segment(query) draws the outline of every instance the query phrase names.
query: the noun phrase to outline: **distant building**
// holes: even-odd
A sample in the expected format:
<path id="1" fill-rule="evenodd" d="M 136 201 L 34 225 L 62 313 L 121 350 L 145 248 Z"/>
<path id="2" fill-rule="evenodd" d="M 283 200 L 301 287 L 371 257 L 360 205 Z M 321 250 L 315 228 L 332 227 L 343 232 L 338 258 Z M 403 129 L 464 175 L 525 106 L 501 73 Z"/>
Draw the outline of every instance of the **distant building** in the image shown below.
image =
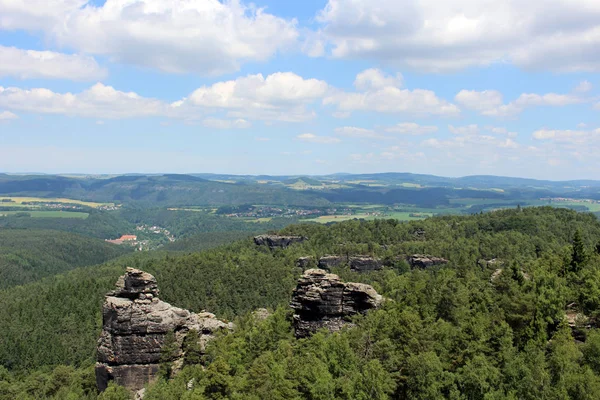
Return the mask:
<path id="1" fill-rule="evenodd" d="M 135 235 L 124 235 L 118 240 L 125 241 L 137 241 L 137 236 Z"/>

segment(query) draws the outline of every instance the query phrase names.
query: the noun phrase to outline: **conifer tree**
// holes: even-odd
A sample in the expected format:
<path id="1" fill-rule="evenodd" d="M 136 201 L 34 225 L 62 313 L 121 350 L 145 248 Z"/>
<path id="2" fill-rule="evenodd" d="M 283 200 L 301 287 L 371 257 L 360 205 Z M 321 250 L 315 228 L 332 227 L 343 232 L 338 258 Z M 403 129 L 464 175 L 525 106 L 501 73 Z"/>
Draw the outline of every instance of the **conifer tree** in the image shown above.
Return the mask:
<path id="1" fill-rule="evenodd" d="M 585 264 L 587 260 L 587 256 L 584 243 L 582 237 L 581 231 L 577 230 L 574 235 L 572 246 L 571 270 L 573 272 L 579 272 Z"/>

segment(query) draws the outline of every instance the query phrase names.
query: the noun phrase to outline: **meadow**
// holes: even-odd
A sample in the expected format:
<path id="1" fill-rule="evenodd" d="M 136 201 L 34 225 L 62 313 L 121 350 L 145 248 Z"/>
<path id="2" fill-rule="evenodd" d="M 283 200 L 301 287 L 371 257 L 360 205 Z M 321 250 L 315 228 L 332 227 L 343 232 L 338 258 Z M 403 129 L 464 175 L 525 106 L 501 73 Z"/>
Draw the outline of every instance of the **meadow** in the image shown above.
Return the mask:
<path id="1" fill-rule="evenodd" d="M 26 211 L 0 211 L 0 217 L 23 214 L 22 215 L 28 214 L 31 218 L 66 218 L 87 219 L 89 216 L 89 214 L 84 212 L 80 212 L 54 211 L 39 211 L 30 210 Z"/>
<path id="2" fill-rule="evenodd" d="M 0 205 L 4 207 L 9 207 L 13 206 L 18 207 L 22 207 L 24 203 L 53 203 L 72 204 L 84 206 L 92 208 L 97 208 L 105 206 L 114 206 L 114 203 L 103 203 L 89 202 L 71 199 L 63 198 L 51 198 L 29 197 L 0 197 Z M 32 205 L 28 204 L 25 206 L 36 207 L 40 207 L 37 205 Z M 13 201 L 6 201 L 11 200 Z"/>

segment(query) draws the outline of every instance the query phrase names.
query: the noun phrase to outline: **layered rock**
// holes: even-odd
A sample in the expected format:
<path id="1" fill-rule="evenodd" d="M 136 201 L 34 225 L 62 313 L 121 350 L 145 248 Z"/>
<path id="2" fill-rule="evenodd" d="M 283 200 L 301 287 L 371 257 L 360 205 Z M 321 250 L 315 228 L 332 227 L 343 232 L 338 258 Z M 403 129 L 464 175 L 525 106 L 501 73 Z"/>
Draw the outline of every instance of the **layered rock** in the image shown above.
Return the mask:
<path id="1" fill-rule="evenodd" d="M 307 257 L 301 257 L 296 260 L 296 265 L 298 268 L 302 268 L 304 270 L 309 268 L 313 262 L 314 258 L 309 256 Z"/>
<path id="2" fill-rule="evenodd" d="M 266 235 L 262 235 L 253 238 L 256 245 L 261 246 L 267 246 L 272 249 L 277 248 L 286 248 L 293 244 L 298 243 L 304 242 L 307 238 L 300 236 L 288 236 Z"/>
<path id="3" fill-rule="evenodd" d="M 350 269 L 357 272 L 364 272 L 375 271 L 383 269 L 383 262 L 381 259 L 368 256 L 353 256 L 355 257 L 350 257 L 349 262 Z"/>
<path id="4" fill-rule="evenodd" d="M 307 337 L 319 330 L 325 328 L 332 332 L 338 331 L 349 323 L 347 317 L 379 307 L 382 302 L 382 297 L 369 285 L 358 283 L 343 283 L 338 276 L 319 269 L 307 270 L 299 280 L 296 288 L 293 293 L 291 306 L 294 310 L 294 322 L 295 334 L 297 338 Z"/>
<path id="5" fill-rule="evenodd" d="M 418 268 L 423 269 L 428 268 L 434 266 L 447 264 L 449 261 L 443 258 L 427 255 L 415 254 L 417 255 L 412 255 L 407 258 L 407 261 L 412 268 Z"/>
<path id="6" fill-rule="evenodd" d="M 199 343 L 201 350 L 212 337 L 215 332 L 224 329 L 232 329 L 231 325 L 218 320 L 215 316 L 209 313 L 196 314 L 173 306 L 160 300 L 158 286 L 156 280 L 152 275 L 136 269 L 128 268 L 126 274 L 118 279 L 116 290 L 107 294 L 103 307 L 103 329 L 98 343 L 97 354 L 96 377 L 98 389 L 103 391 L 111 380 L 135 392 L 143 389 L 145 385 L 154 381 L 157 377 L 162 348 L 168 332 L 174 332 L 178 348 L 178 355 L 181 359 L 184 355 L 181 347 L 186 334 L 191 330 L 196 330 L 199 334 Z"/>
<path id="7" fill-rule="evenodd" d="M 327 255 L 320 258 L 318 262 L 318 268 L 325 270 L 330 270 L 335 267 L 338 267 L 344 265 L 348 262 L 348 258 L 344 256 L 339 256 Z"/>

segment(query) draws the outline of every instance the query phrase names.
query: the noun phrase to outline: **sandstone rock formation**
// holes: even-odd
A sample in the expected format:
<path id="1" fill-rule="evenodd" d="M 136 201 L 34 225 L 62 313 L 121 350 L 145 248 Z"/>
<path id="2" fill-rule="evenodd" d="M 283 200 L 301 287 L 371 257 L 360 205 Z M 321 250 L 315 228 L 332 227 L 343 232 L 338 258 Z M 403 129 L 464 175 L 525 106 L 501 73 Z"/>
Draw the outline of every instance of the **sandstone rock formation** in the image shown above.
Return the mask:
<path id="1" fill-rule="evenodd" d="M 423 269 L 428 267 L 446 264 L 450 261 L 443 258 L 428 255 L 424 255 L 416 254 L 417 255 L 412 255 L 407 258 L 407 260 L 412 269 L 419 268 Z"/>
<path id="2" fill-rule="evenodd" d="M 350 269 L 357 272 L 365 272 L 381 270 L 383 267 L 383 261 L 380 259 L 368 256 L 356 256 L 354 257 L 350 257 L 349 262 Z"/>
<path id="3" fill-rule="evenodd" d="M 337 267 L 345 264 L 348 262 L 348 258 L 344 256 L 336 256 L 328 255 L 320 258 L 318 262 L 318 269 L 330 270 L 335 267 Z"/>
<path id="4" fill-rule="evenodd" d="M 309 268 L 314 261 L 314 258 L 309 256 L 310 257 L 304 257 L 298 258 L 296 262 L 296 266 L 299 268 L 301 268 L 304 270 Z"/>
<path id="5" fill-rule="evenodd" d="M 287 236 L 265 235 L 254 237 L 254 241 L 256 245 L 261 246 L 267 246 L 272 249 L 277 248 L 286 248 L 293 244 L 298 243 L 304 242 L 307 238 L 300 236 Z"/>
<path id="6" fill-rule="evenodd" d="M 98 342 L 96 372 L 97 387 L 101 391 L 106 389 L 108 382 L 112 380 L 134 392 L 143 389 L 145 385 L 155 380 L 158 372 L 161 352 L 167 333 L 174 332 L 179 350 L 179 356 L 183 357 L 181 346 L 186 335 L 192 329 L 199 333 L 199 343 L 202 350 L 216 331 L 223 329 L 232 329 L 231 325 L 216 319 L 214 315 L 207 313 L 196 314 L 170 305 L 158 299 L 159 292 L 156 280 L 152 275 L 136 269 L 128 268 L 126 274 L 118 279 L 116 290 L 107 294 L 103 307 L 103 329 Z"/>
<path id="7" fill-rule="evenodd" d="M 325 328 L 332 332 L 339 331 L 343 326 L 348 325 L 347 317 L 379 307 L 382 302 L 382 297 L 369 285 L 358 283 L 343 283 L 337 275 L 330 274 L 323 270 L 314 269 L 308 271 L 299 279 L 298 284 L 293 293 L 291 306 L 294 310 L 294 325 L 296 338 L 301 338 L 309 336 L 320 329 Z"/>

